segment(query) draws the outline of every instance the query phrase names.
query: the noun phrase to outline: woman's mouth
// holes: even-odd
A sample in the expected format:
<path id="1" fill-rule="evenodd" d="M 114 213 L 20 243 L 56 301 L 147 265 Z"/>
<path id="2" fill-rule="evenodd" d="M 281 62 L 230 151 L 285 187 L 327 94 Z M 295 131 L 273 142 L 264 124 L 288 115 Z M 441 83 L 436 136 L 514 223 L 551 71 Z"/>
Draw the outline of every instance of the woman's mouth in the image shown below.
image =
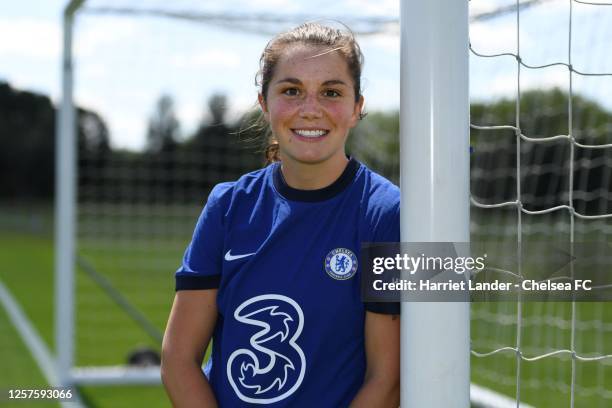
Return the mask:
<path id="1" fill-rule="evenodd" d="M 321 129 L 292 129 L 292 132 L 297 136 L 304 139 L 309 140 L 317 140 L 315 139 L 321 138 L 325 136 L 329 133 L 329 130 Z"/>

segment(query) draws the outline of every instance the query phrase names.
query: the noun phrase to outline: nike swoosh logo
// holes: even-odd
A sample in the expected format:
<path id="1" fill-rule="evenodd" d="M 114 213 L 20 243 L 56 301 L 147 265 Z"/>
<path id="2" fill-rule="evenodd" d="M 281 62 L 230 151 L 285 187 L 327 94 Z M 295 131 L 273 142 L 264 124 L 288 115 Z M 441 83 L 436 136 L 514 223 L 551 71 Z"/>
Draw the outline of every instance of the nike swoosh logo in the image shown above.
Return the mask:
<path id="1" fill-rule="evenodd" d="M 255 253 L 242 254 L 238 255 L 232 255 L 231 253 L 231 249 L 226 252 L 224 259 L 227 261 L 231 261 L 247 257 L 254 255 Z"/>

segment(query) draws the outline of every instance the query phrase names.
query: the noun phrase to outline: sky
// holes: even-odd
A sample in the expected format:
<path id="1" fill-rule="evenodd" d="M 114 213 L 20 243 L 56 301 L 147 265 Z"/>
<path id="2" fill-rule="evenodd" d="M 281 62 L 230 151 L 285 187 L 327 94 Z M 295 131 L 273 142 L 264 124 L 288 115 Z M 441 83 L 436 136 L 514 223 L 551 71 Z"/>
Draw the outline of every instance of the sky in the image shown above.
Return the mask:
<path id="1" fill-rule="evenodd" d="M 233 26 L 221 27 L 200 21 L 95 14 L 86 9 L 77 17 L 74 45 L 75 69 L 75 96 L 77 104 L 100 113 L 110 128 L 112 145 L 117 148 L 140 149 L 145 144 L 146 124 L 154 109 L 156 100 L 163 94 L 172 95 L 184 136 L 193 131 L 201 121 L 207 119 L 206 100 L 215 93 L 227 94 L 230 121 L 255 104 L 257 92 L 254 82 L 260 54 L 271 35 L 246 33 Z M 0 81 L 7 81 L 15 88 L 48 94 L 56 103 L 60 96 L 60 58 L 62 50 L 61 10 L 68 0 L 3 1 L 0 6 Z M 225 13 L 249 15 L 317 15 L 349 21 L 351 16 L 399 18 L 399 0 L 255 0 L 175 1 L 147 0 L 87 0 L 86 7 L 144 7 L 184 12 L 193 15 L 205 13 Z M 520 51 L 523 61 L 531 65 L 543 65 L 568 60 L 569 4 L 568 0 L 548 0 L 520 14 Z M 400 54 L 399 29 L 391 24 L 383 34 L 358 37 L 364 53 L 363 90 L 368 111 L 399 109 Z M 612 73 L 612 7 L 573 4 L 572 63 L 576 69 L 588 72 Z M 481 58 L 470 56 L 470 92 L 472 100 L 491 100 L 516 95 L 518 78 L 515 58 Z M 500 17 L 470 24 L 471 45 L 481 53 L 517 52 L 517 15 L 510 13 Z M 535 70 L 521 69 L 520 89 L 560 87 L 567 90 L 569 86 L 569 71 L 562 65 Z M 574 75 L 573 90 L 588 95 L 612 111 L 612 77 L 583 77 Z M 470 13 L 474 15 L 513 3 L 513 0 L 470 0 Z M 280 31 L 290 25 L 269 23 L 261 26 L 270 33 Z"/>

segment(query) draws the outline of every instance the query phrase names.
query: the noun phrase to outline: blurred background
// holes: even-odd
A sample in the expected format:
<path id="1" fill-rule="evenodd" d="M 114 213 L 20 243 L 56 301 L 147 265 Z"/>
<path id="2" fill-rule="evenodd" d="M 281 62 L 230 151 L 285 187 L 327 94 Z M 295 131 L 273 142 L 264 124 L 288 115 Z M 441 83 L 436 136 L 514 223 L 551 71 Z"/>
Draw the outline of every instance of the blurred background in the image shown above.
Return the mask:
<path id="1" fill-rule="evenodd" d="M 399 171 L 399 0 L 286 1 L 282 0 L 220 1 L 88 0 L 77 14 L 74 33 L 75 89 L 78 130 L 78 177 L 75 365 L 82 367 L 155 364 L 173 295 L 174 274 L 209 191 L 218 182 L 232 180 L 263 165 L 261 131 L 252 125 L 257 118 L 255 77 L 261 52 L 272 35 L 307 20 L 341 20 L 354 30 L 365 54 L 363 90 L 368 114 L 350 136 L 348 152 L 397 184 Z M 578 214 L 595 218 L 572 217 L 566 209 L 518 217 L 516 207 L 472 208 L 472 240 L 506 243 L 521 239 L 609 243 L 612 207 L 612 150 L 575 146 L 567 138 L 539 143 L 516 139 L 514 127 L 533 140 L 570 134 L 583 146 L 612 144 L 612 6 L 587 4 L 573 0 L 496 1 L 470 0 L 470 74 L 471 124 L 488 129 L 471 129 L 471 195 L 477 205 L 519 201 L 527 211 L 540 211 L 567 204 Z M 60 99 L 63 0 L 32 0 L 0 4 L 0 261 L 0 282 L 16 303 L 47 349 L 53 351 L 53 251 L 56 113 Z M 569 406 L 612 407 L 612 308 L 607 303 L 529 303 L 518 309 L 516 303 L 475 303 L 472 308 L 472 382 L 514 399 L 518 383 L 522 402 L 545 407 Z M 39 387 L 50 383 L 43 366 L 15 326 L 4 302 L 0 312 L 0 389 Z M 83 401 L 90 407 L 165 407 L 170 405 L 160 386 L 80 386 Z M 519 348 L 527 358 L 562 350 L 570 350 L 533 361 L 522 360 L 519 377 L 515 350 L 499 351 L 505 347 Z M 593 361 L 572 359 L 572 351 Z M 11 406 L 11 402 L 0 399 L 0 406 Z"/>

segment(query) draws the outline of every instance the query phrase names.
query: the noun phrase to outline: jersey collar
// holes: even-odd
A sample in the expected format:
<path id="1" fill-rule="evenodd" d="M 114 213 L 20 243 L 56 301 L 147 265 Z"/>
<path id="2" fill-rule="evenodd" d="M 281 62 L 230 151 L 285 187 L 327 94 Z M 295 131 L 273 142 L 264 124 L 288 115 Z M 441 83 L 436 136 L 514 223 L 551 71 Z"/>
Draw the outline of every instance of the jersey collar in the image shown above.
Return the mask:
<path id="1" fill-rule="evenodd" d="M 273 180 L 276 190 L 285 198 L 292 201 L 313 202 L 317 202 L 330 199 L 344 191 L 352 182 L 360 166 L 359 162 L 353 158 L 350 158 L 345 169 L 338 179 L 328 186 L 320 189 L 312 190 L 302 190 L 291 187 L 287 184 L 282 174 L 280 163 L 275 163 L 273 170 Z"/>

